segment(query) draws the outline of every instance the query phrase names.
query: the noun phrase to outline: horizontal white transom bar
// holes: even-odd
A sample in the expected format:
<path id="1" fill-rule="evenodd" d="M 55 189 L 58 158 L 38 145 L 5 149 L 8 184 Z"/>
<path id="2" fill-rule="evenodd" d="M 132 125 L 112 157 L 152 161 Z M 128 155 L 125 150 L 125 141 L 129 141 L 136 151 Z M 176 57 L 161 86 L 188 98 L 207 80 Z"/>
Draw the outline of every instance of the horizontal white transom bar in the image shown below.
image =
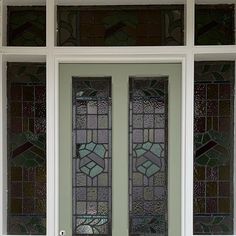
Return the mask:
<path id="1" fill-rule="evenodd" d="M 154 5 L 173 4 L 184 4 L 187 2 L 184 0 L 144 0 L 146 1 L 140 0 L 133 1 L 127 0 L 86 0 L 79 0 L 81 1 L 75 0 L 56 0 L 55 3 L 57 5 Z"/>
<path id="2" fill-rule="evenodd" d="M 3 0 L 3 5 L 21 6 L 26 6 L 41 5 L 46 5 L 46 0 L 32 0 L 34 1 L 30 0 Z"/>

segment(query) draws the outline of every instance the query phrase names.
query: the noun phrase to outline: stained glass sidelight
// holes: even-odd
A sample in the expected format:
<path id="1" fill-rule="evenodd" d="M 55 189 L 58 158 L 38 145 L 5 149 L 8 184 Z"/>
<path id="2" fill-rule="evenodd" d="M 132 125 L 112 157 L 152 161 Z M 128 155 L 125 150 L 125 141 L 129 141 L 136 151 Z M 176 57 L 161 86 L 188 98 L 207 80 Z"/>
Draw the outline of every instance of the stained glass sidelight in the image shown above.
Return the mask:
<path id="1" fill-rule="evenodd" d="M 8 229 L 8 234 L 29 234 L 46 235 L 46 65 L 42 63 L 8 63 L 7 72 L 7 84 L 8 122 L 8 130 L 7 134 L 8 142 Z"/>
<path id="2" fill-rule="evenodd" d="M 201 5 L 195 5 L 195 45 L 231 45 L 235 44 L 235 19 L 234 21 L 235 13 L 235 8 L 234 4 L 226 4 L 208 5 L 205 4 Z"/>
<path id="3" fill-rule="evenodd" d="M 233 235 L 233 223 L 234 217 L 233 210 L 234 204 L 233 197 L 233 177 L 234 155 L 234 78 L 235 74 L 234 69 L 235 67 L 234 62 L 226 61 L 221 61 L 217 62 L 195 62 L 195 93 L 194 130 L 194 201 L 194 234 L 201 235 Z"/>
<path id="4" fill-rule="evenodd" d="M 78 7 L 72 6 L 68 7 L 64 6 L 58 6 L 58 46 L 151 46 L 184 45 L 184 5 L 167 5 L 147 6 L 143 5 L 144 6 L 82 6 Z"/>
<path id="5" fill-rule="evenodd" d="M 8 30 L 7 45 L 10 46 L 46 46 L 46 6 L 8 6 Z"/>
<path id="6" fill-rule="evenodd" d="M 111 83 L 110 78 L 73 78 L 73 166 L 73 235 L 92 234 L 107 235 L 111 235 L 112 203 L 112 183 L 111 170 L 112 168 L 111 155 Z"/>
<path id="7" fill-rule="evenodd" d="M 129 173 L 129 207 L 130 235 L 136 236 L 153 235 L 157 235 L 164 236 L 168 235 L 168 216 L 167 205 L 168 195 L 167 191 L 168 179 L 168 152 L 167 148 L 168 138 L 168 78 L 157 78 L 153 77 L 149 78 L 139 78 L 135 77 L 130 79 L 130 124 Z"/>

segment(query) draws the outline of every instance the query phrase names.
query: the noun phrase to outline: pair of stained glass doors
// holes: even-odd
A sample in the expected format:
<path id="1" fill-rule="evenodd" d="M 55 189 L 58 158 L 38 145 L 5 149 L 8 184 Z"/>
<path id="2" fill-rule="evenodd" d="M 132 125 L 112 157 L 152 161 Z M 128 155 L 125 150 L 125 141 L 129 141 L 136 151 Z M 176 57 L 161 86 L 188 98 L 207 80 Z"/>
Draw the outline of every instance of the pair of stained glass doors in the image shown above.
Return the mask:
<path id="1" fill-rule="evenodd" d="M 60 235 L 88 235 L 92 234 L 120 236 L 137 235 L 146 235 L 181 236 L 181 107 L 181 64 L 60 64 L 59 89 L 59 223 Z"/>

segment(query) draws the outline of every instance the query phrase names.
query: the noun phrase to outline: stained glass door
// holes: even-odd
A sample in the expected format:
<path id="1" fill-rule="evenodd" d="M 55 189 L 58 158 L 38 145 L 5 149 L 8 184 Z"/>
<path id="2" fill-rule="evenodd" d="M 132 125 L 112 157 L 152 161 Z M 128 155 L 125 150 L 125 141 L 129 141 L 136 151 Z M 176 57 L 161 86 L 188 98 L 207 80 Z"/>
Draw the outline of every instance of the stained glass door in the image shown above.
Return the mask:
<path id="1" fill-rule="evenodd" d="M 98 235 L 129 236 L 140 235 L 181 236 L 181 157 L 180 153 L 181 139 L 181 64 L 60 64 L 59 91 L 59 214 L 58 218 L 60 235 Z"/>

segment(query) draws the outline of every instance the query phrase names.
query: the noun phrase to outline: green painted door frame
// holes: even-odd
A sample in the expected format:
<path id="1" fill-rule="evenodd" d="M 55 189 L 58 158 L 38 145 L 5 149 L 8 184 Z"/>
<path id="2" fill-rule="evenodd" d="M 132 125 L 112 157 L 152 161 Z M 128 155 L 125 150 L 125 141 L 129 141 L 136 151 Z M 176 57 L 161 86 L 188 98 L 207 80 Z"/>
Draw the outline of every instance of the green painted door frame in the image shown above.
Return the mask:
<path id="1" fill-rule="evenodd" d="M 153 76 L 168 76 L 169 85 L 168 86 L 168 170 L 168 236 L 181 236 L 181 98 L 181 90 L 182 64 L 170 64 L 60 64 L 59 71 L 59 207 L 59 230 L 65 230 L 67 236 L 72 236 L 72 77 L 112 77 L 112 236 L 128 236 L 129 232 L 128 183 L 128 155 L 129 113 L 129 77 L 134 76 L 144 77 Z"/>

